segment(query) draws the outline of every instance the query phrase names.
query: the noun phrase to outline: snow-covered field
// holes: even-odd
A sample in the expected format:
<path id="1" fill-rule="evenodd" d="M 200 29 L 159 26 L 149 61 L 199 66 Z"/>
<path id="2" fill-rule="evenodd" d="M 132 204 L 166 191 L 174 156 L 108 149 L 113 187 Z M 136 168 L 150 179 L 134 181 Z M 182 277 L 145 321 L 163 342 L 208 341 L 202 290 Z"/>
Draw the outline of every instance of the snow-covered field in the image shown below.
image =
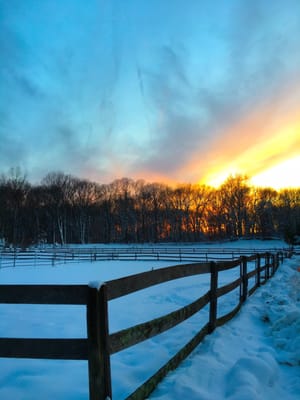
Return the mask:
<path id="1" fill-rule="evenodd" d="M 181 366 L 164 380 L 152 395 L 150 399 L 170 400 L 183 399 L 196 400 L 221 399 L 273 399 L 299 399 L 300 393 L 300 274 L 297 269 L 300 265 L 300 256 L 295 256 L 282 264 L 274 277 L 251 297 L 236 318 L 207 337 Z M 87 362 L 74 361 L 13 359 L 0 359 L 0 400 L 33 400 L 37 399 L 74 400 L 88 399 Z M 112 356 L 111 360 L 112 368 L 113 400 L 123 399 L 148 378 L 182 347 L 207 321 L 207 308 L 172 330 Z M 196 277 L 186 278 L 160 285 L 109 302 L 110 332 L 114 332 L 144 321 L 160 316 L 190 303 L 208 290 L 209 275 L 203 275 Z M 0 305 L 0 337 L 86 337 L 85 307 L 81 306 Z M 24 267 L 0 269 L 0 280 L 2 284 L 27 283 L 69 283 L 73 284 L 107 280 L 173 264 L 156 261 L 105 261 L 37 267 Z M 219 316 L 231 310 L 238 301 L 239 290 L 220 298 Z M 234 246 L 258 248 L 284 247 L 284 243 L 278 241 L 264 242 L 239 241 Z M 239 271 L 235 269 L 220 274 L 220 285 L 233 280 Z"/>

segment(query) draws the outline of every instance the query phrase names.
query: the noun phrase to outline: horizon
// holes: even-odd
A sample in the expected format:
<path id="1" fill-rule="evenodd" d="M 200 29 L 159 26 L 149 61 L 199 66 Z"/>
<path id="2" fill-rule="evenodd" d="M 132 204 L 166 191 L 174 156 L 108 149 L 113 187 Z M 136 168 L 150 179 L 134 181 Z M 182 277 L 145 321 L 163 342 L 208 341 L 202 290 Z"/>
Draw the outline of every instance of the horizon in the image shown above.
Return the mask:
<path id="1" fill-rule="evenodd" d="M 238 179 L 240 178 L 245 185 L 250 188 L 261 189 L 270 189 L 279 192 L 287 190 L 300 190 L 300 185 L 296 186 L 291 185 L 283 186 L 273 186 L 266 184 L 264 186 L 264 179 L 260 180 L 260 176 L 254 177 L 249 177 L 249 176 L 237 173 L 231 173 L 218 179 L 213 180 L 210 182 L 184 182 L 174 181 L 170 182 L 160 181 L 153 181 L 141 178 L 136 179 L 129 176 L 125 177 L 125 176 L 116 177 L 108 182 L 103 182 L 75 175 L 71 173 L 67 173 L 63 171 L 49 171 L 38 181 L 31 181 L 26 172 L 27 171 L 22 171 L 20 167 L 11 167 L 6 173 L 0 172 L 0 181 L 15 180 L 23 180 L 27 182 L 33 187 L 43 185 L 43 180 L 49 176 L 54 175 L 60 175 L 97 184 L 98 185 L 109 185 L 117 181 L 122 181 L 123 179 L 135 182 L 142 181 L 145 185 L 160 184 L 165 185 L 172 188 L 172 189 L 191 185 L 197 187 L 197 186 L 202 187 L 203 186 L 209 189 L 218 189 L 230 179 Z M 262 173 L 261 175 L 268 174 L 268 171 Z"/>

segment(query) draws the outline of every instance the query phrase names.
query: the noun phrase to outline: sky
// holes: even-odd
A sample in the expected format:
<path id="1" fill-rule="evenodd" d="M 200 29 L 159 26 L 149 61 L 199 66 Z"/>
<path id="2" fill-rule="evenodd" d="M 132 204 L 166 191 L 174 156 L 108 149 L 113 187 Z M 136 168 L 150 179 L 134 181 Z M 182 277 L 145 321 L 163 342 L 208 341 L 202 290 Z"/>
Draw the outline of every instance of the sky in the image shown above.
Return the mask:
<path id="1" fill-rule="evenodd" d="M 4 173 L 12 167 L 20 167 L 31 181 L 37 182 L 50 172 L 58 171 L 104 183 L 123 177 L 170 183 L 180 182 L 218 184 L 230 174 L 247 174 L 258 185 L 275 187 L 290 186 L 300 187 L 300 118 L 300 4 L 298 0 L 187 0 L 0 0 L 0 172 Z"/>

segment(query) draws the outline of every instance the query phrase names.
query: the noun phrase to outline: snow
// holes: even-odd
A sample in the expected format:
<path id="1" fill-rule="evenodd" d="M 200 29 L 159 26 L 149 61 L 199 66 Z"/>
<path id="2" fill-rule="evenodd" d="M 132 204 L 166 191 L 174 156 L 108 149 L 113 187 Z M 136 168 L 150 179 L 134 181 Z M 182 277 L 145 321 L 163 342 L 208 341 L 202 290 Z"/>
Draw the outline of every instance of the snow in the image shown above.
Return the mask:
<path id="1" fill-rule="evenodd" d="M 300 291 L 300 274 L 297 270 L 300 264 L 300 256 L 284 262 L 275 275 L 266 285 L 257 290 L 253 296 L 249 298 L 237 317 L 205 338 L 204 340 L 186 361 L 163 381 L 152 395 L 151 399 L 160 400 L 186 398 L 190 400 L 227 399 L 233 400 L 262 399 L 298 399 L 300 395 L 300 330 L 299 305 Z"/>
<path id="2" fill-rule="evenodd" d="M 98 290 L 100 290 L 100 288 L 103 284 L 105 282 L 99 281 L 93 281 L 89 282 L 88 286 L 91 288 Z"/>
<path id="3" fill-rule="evenodd" d="M 240 400 L 254 399 L 291 400 L 300 398 L 300 271 L 300 255 L 285 260 L 273 278 L 248 298 L 243 308 L 235 318 L 209 335 L 179 367 L 164 379 L 149 398 L 153 400 L 174 400 L 178 399 L 199 400 L 221 399 Z M 2 359 L 0 361 L 0 398 L 7 400 L 33 400 L 37 399 L 76 400 L 88 400 L 87 361 L 30 360 L 26 359 Z M 207 307 L 187 321 L 161 335 L 111 356 L 113 391 L 113 400 L 123 399 L 148 378 L 194 336 L 202 325 L 207 322 Z M 208 290 L 208 275 L 202 275 L 165 283 L 109 302 L 109 324 L 111 333 L 171 312 L 193 301 Z M 1 337 L 79 337 L 86 337 L 85 306 L 8 305 L 0 304 L 0 327 Z M 70 264 L 53 266 L 12 268 L 0 269 L 1 283 L 86 284 L 93 282 L 94 287 L 108 280 L 174 264 L 158 261 L 136 262 L 118 261 Z M 237 303 L 239 294 L 238 290 L 219 299 L 220 316 L 232 309 Z M 284 243 L 268 242 L 238 242 L 237 247 L 283 247 Z M 237 277 L 238 268 L 220 274 L 219 286 L 229 282 Z"/>

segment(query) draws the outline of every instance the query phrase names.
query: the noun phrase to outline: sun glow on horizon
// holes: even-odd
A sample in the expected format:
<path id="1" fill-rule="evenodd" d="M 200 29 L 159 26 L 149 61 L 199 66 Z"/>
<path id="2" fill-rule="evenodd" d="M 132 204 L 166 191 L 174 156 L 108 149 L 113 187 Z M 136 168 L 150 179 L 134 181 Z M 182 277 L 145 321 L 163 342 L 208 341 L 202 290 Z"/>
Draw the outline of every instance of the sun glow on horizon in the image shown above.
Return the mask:
<path id="1" fill-rule="evenodd" d="M 240 173 L 242 172 L 235 168 L 227 168 L 220 172 L 214 172 L 208 175 L 205 179 L 200 182 L 209 186 L 216 188 L 222 185 L 226 179 L 230 176 L 234 176 L 242 174 Z"/>
<path id="2" fill-rule="evenodd" d="M 232 176 L 243 175 L 248 177 L 250 184 L 259 187 L 270 187 L 277 190 L 289 188 L 300 188 L 300 155 L 286 160 L 282 161 L 271 167 L 267 168 L 261 172 L 251 177 L 247 173 L 247 172 L 240 169 L 231 167 L 208 175 L 208 176 L 200 182 L 216 188 L 222 185 L 228 177 Z"/>
<path id="3" fill-rule="evenodd" d="M 250 180 L 253 185 L 263 187 L 271 187 L 275 189 L 294 188 L 300 188 L 300 155 L 295 157 L 281 162 L 270 168 L 269 168 L 253 177 Z"/>
<path id="4" fill-rule="evenodd" d="M 230 176 L 242 175 L 249 177 L 249 182 L 255 186 L 266 187 L 271 187 L 275 189 L 292 188 L 296 188 L 300 187 L 300 115 L 298 110 L 293 110 L 290 114 L 278 115 L 273 116 L 266 122 L 268 114 L 266 110 L 260 110 L 242 120 L 237 124 L 229 128 L 220 141 L 215 143 L 215 148 L 213 154 L 203 162 L 192 166 L 204 171 L 199 183 L 209 185 L 214 187 L 218 187 Z"/>

